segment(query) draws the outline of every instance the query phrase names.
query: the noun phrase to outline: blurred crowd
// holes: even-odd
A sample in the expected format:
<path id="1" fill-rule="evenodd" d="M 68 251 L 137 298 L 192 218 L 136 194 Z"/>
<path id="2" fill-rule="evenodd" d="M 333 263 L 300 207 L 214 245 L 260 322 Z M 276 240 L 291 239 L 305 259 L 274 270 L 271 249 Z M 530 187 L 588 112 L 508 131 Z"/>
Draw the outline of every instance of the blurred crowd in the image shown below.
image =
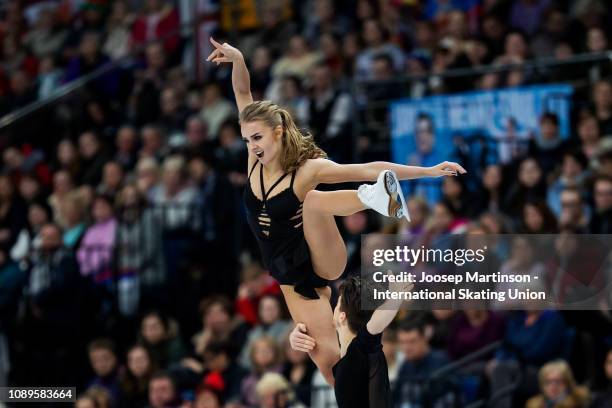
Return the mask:
<path id="1" fill-rule="evenodd" d="M 113 66 L 81 88 L 9 126 L 0 123 L 2 163 L 0 178 L 0 385 L 77 385 L 80 407 L 334 407 L 333 394 L 306 354 L 291 350 L 286 337 L 292 326 L 278 286 L 258 264 L 259 252 L 246 224 L 240 197 L 247 179 L 246 158 L 231 89 L 231 67 L 202 63 L 209 47 L 198 26 L 241 49 L 247 60 L 255 99 L 268 98 L 290 109 L 299 125 L 311 130 L 319 144 L 339 163 L 391 157 L 388 148 L 376 151 L 371 133 L 353 134 L 357 122 L 377 123 L 388 139 L 387 114 L 364 113 L 369 103 L 393 99 L 555 81 L 577 83 L 568 140 L 560 137 L 558 116 L 545 112 L 529 143 L 502 145 L 493 152 L 457 144 L 453 157 L 469 170 L 468 176 L 411 184 L 409 207 L 413 223 L 391 223 L 364 212 L 337 220 L 350 256 L 346 274 L 359 273 L 361 234 L 380 231 L 433 240 L 446 234 L 612 234 L 612 64 L 607 60 L 535 70 L 523 64 L 545 56 L 562 63 L 581 53 L 603 53 L 609 49 L 611 11 L 606 1 L 498 0 L 261 0 L 220 1 L 158 0 L 9 0 L 0 4 L 0 116 L 48 98 L 62 85 L 114 62 Z M 612 299 L 602 299 L 599 310 L 564 312 L 543 310 L 406 312 L 383 337 L 396 407 L 457 406 L 514 384 L 515 392 L 500 397 L 493 406 L 564 407 L 610 407 L 612 399 Z M 546 275 L 548 266 L 538 261 L 537 248 L 527 239 L 514 240 L 501 270 Z M 429 383 L 431 372 L 500 340 L 501 345 L 437 384 Z M 448 70 L 482 68 L 492 65 L 511 66 L 502 72 L 471 75 L 469 79 L 444 76 Z M 353 92 L 352 85 L 369 80 L 366 94 Z M 584 258 L 562 259 L 574 268 L 584 268 Z M 405 74 L 413 76 L 398 85 L 390 81 Z"/>

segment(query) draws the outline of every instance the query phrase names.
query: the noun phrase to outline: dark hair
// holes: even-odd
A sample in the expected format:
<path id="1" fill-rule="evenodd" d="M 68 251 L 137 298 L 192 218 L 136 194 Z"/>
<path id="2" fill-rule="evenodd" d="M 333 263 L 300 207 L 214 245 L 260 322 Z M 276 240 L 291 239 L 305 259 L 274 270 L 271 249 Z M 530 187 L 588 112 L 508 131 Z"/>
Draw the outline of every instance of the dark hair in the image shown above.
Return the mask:
<path id="1" fill-rule="evenodd" d="M 205 298 L 201 301 L 199 306 L 199 310 L 202 316 L 206 315 L 211 307 L 216 304 L 219 304 L 223 309 L 230 317 L 233 316 L 233 310 L 231 301 L 225 296 L 221 295 L 212 295 L 212 296 Z"/>
<path id="2" fill-rule="evenodd" d="M 208 344 L 204 350 L 203 354 L 211 354 L 215 356 L 222 354 L 226 354 L 228 357 L 232 355 L 233 350 L 231 344 L 226 341 L 213 340 Z"/>
<path id="3" fill-rule="evenodd" d="M 563 153 L 563 157 L 568 157 L 568 156 L 574 159 L 575 161 L 579 163 L 583 170 L 587 168 L 588 168 L 589 162 L 588 158 L 586 156 L 581 150 L 577 149 L 572 149 Z"/>
<path id="4" fill-rule="evenodd" d="M 154 380 L 159 379 L 169 379 L 175 389 L 175 393 L 176 391 L 176 384 L 174 379 L 168 372 L 161 370 L 157 370 L 151 377 L 149 381 L 150 385 Z"/>
<path id="5" fill-rule="evenodd" d="M 143 316 L 140 320 L 141 326 L 143 321 L 147 318 L 152 316 L 157 317 L 160 321 L 166 332 L 167 334 L 169 329 L 170 325 L 169 319 L 167 315 L 161 311 L 159 310 L 148 310 Z"/>
<path id="6" fill-rule="evenodd" d="M 362 285 L 359 278 L 354 276 L 345 280 L 339 287 L 340 303 L 340 311 L 345 313 L 346 315 L 349 328 L 352 332 L 356 333 L 366 325 L 374 312 L 370 310 L 362 310 L 361 305 L 361 295 Z"/>
<path id="7" fill-rule="evenodd" d="M 375 54 L 372 59 L 374 61 L 385 61 L 392 70 L 394 67 L 393 60 L 391 56 L 387 53 L 385 52 L 381 52 L 376 54 Z"/>
<path id="8" fill-rule="evenodd" d="M 597 174 L 593 179 L 593 188 L 594 188 L 596 183 L 601 182 L 605 182 L 612 183 L 612 176 L 611 176 L 607 174 L 599 173 L 601 174 Z"/>
<path id="9" fill-rule="evenodd" d="M 105 338 L 98 338 L 90 342 L 88 346 L 88 352 L 90 353 L 96 350 L 107 350 L 116 355 L 116 348 L 114 343 L 111 339 Z"/>
<path id="10" fill-rule="evenodd" d="M 542 123 L 546 121 L 551 122 L 556 126 L 559 126 L 559 120 L 558 115 L 552 112 L 544 112 L 540 118 L 540 123 Z"/>
<path id="11" fill-rule="evenodd" d="M 406 332 L 417 331 L 421 335 L 425 336 L 425 322 L 423 318 L 409 318 L 400 322 L 399 326 L 398 331 L 402 332 Z"/>

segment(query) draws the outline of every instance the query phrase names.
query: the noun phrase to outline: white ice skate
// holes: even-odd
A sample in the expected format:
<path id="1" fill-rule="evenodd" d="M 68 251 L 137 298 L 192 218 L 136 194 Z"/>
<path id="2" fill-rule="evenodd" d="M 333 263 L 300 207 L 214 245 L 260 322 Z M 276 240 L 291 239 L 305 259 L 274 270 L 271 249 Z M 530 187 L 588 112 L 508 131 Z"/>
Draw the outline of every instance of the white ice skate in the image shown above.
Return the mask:
<path id="1" fill-rule="evenodd" d="M 383 170 L 379 175 L 375 184 L 364 184 L 358 187 L 358 196 L 362 203 L 368 208 L 372 209 L 385 216 L 400 218 L 404 216 L 409 222 L 410 219 L 408 211 L 398 178 L 394 172 L 390 170 Z"/>

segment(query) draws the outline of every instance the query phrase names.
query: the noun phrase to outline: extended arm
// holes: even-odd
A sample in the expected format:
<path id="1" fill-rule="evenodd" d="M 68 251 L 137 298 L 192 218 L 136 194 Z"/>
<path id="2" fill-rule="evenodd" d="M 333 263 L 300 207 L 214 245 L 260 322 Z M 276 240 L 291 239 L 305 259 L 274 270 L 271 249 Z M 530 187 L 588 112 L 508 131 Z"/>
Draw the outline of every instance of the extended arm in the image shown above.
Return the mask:
<path id="1" fill-rule="evenodd" d="M 253 102 L 250 86 L 250 78 L 248 70 L 242 54 L 238 49 L 233 47 L 226 43 L 220 44 L 211 37 L 210 40 L 215 49 L 206 60 L 217 63 L 228 62 L 232 63 L 232 84 L 239 112 L 243 110 L 245 106 Z"/>
<path id="2" fill-rule="evenodd" d="M 367 331 L 371 334 L 377 334 L 382 332 L 394 319 L 397 314 L 399 309 L 403 302 L 403 300 L 397 299 L 389 299 L 375 310 L 367 324 Z M 389 283 L 389 291 L 393 293 L 406 292 L 411 291 L 414 286 L 413 284 L 403 282 Z"/>
<path id="3" fill-rule="evenodd" d="M 337 183 L 367 181 L 375 181 L 380 172 L 384 170 L 391 170 L 395 172 L 400 180 L 405 180 L 426 177 L 431 177 L 448 176 L 467 173 L 459 164 L 452 162 L 443 162 L 435 166 L 427 167 L 410 166 L 381 161 L 359 164 L 339 164 L 329 160 L 321 159 L 315 159 L 313 162 L 316 167 L 315 174 L 315 179 L 317 183 Z"/>

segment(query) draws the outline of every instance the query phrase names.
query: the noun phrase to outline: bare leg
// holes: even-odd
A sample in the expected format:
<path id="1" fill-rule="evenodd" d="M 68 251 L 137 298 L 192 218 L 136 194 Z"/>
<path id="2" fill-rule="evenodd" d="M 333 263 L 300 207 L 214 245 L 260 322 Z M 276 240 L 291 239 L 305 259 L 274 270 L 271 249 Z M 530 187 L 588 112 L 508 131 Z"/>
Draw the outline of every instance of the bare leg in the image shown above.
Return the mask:
<path id="1" fill-rule="evenodd" d="M 333 387 L 334 383 L 332 368 L 340 357 L 340 350 L 337 335 L 333 323 L 333 312 L 330 303 L 331 290 L 329 288 L 317 289 L 320 298 L 314 300 L 305 298 L 295 292 L 292 286 L 285 285 L 281 285 L 281 289 L 283 293 L 290 312 L 294 322 L 305 323 L 309 335 L 313 337 L 316 341 L 315 349 L 309 354 L 311 358 L 315 363 L 328 383 Z"/>
<path id="2" fill-rule="evenodd" d="M 344 190 L 329 192 L 324 192 L 313 190 L 307 193 L 303 205 L 303 222 L 304 234 L 309 247 L 314 270 L 320 277 L 330 280 L 334 280 L 340 277 L 346 265 L 347 259 L 346 247 L 335 222 L 334 216 L 345 216 L 353 214 L 365 208 L 357 196 L 356 190 Z"/>

